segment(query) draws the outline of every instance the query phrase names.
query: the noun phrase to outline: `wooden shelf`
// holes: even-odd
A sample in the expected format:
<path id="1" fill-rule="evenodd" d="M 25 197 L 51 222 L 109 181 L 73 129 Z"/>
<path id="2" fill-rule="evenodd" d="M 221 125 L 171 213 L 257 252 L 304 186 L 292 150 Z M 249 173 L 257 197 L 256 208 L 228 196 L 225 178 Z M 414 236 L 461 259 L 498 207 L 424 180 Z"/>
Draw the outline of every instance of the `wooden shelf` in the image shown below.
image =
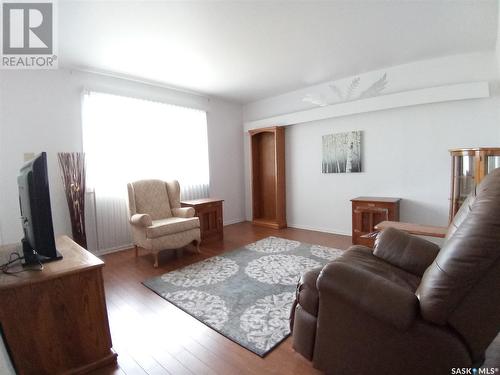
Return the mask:
<path id="1" fill-rule="evenodd" d="M 250 131 L 252 175 L 252 197 L 253 219 L 254 224 L 278 229 L 286 227 L 285 170 L 285 162 L 284 127 L 273 127 Z"/>
<path id="2" fill-rule="evenodd" d="M 270 228 L 279 229 L 283 228 L 280 224 L 275 221 L 277 220 L 271 219 L 265 219 L 255 218 L 257 219 L 253 219 L 253 223 L 256 225 L 262 226 Z"/>

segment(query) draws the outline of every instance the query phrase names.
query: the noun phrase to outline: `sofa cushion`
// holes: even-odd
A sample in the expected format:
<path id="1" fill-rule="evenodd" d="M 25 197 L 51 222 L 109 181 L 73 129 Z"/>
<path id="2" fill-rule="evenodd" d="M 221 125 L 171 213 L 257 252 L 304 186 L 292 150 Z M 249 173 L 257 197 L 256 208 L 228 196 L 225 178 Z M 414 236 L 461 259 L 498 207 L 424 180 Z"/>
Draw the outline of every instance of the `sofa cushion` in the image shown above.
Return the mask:
<path id="1" fill-rule="evenodd" d="M 476 198 L 476 187 L 467 197 L 454 217 L 448 228 L 448 230 L 446 234 L 445 239 L 446 240 L 453 236 L 453 235 L 471 211 L 473 205 Z"/>
<path id="2" fill-rule="evenodd" d="M 417 289 L 421 279 L 420 277 L 393 265 L 375 256 L 370 248 L 363 246 L 356 245 L 351 247 L 338 258 L 334 262 L 343 262 L 373 274 L 375 274 L 386 280 L 398 285 L 413 292 Z"/>
<path id="3" fill-rule="evenodd" d="M 187 218 L 173 217 L 157 220 L 153 220 L 152 225 L 146 228 L 146 236 L 151 239 L 160 237 L 192 229 L 199 228 L 199 220 L 197 217 Z"/>
<path id="4" fill-rule="evenodd" d="M 425 271 L 435 259 L 440 250 L 439 246 L 422 238 L 412 235 L 394 228 L 387 228 L 380 233 L 377 237 L 373 254 L 377 257 L 384 260 L 389 263 L 404 270 L 421 277 Z"/>
<path id="5" fill-rule="evenodd" d="M 490 272 L 496 271 L 496 265 L 500 265 L 500 168 L 493 171 L 484 178 L 476 190 L 477 194 L 471 207 L 464 208 L 468 213 L 462 220 L 455 232 L 449 237 L 431 266 L 425 272 L 417 292 L 420 302 L 422 316 L 427 320 L 437 324 L 447 324 L 450 315 L 468 300 L 467 296 L 480 280 Z M 498 294 L 498 285 L 491 285 L 491 294 L 494 290 Z M 478 304 L 475 310 L 485 312 L 485 308 Z M 491 315 L 497 323 L 500 322 L 499 316 Z M 493 301 L 484 299 L 484 306 Z M 482 319 L 488 318 L 484 315 Z"/>

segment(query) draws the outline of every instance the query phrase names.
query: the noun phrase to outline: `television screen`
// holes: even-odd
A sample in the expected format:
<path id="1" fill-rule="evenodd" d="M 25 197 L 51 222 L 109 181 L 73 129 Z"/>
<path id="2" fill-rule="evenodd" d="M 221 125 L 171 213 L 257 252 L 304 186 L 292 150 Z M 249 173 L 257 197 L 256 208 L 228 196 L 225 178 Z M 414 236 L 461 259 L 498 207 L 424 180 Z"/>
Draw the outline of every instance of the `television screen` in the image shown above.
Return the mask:
<path id="1" fill-rule="evenodd" d="M 18 178 L 19 197 L 22 223 L 24 234 L 23 242 L 24 264 L 30 264 L 63 258 L 56 250 L 52 218 L 50 198 L 47 165 L 47 156 L 44 151 L 33 159 L 25 163 L 21 169 Z"/>

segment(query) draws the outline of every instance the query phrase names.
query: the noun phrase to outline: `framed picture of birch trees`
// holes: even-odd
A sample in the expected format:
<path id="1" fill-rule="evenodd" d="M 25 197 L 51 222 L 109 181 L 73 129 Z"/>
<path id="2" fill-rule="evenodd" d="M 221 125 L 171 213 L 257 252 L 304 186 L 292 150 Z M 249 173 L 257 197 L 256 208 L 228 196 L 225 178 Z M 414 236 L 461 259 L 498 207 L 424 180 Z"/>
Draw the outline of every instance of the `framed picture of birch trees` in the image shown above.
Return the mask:
<path id="1" fill-rule="evenodd" d="M 362 171 L 361 146 L 361 131 L 353 131 L 326 135 L 322 137 L 322 173 L 354 173 Z"/>

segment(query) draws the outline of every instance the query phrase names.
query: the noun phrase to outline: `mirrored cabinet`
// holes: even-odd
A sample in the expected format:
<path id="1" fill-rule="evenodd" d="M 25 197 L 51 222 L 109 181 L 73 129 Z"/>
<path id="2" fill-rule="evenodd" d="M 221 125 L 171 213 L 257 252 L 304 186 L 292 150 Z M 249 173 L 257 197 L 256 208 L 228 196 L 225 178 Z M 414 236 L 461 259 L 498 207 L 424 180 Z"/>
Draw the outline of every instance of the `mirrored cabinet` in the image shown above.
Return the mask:
<path id="1" fill-rule="evenodd" d="M 450 205 L 450 215 L 449 220 L 451 221 L 461 206 L 468 195 L 481 180 L 490 172 L 494 169 L 500 167 L 500 148 L 463 148 L 459 149 L 451 149 L 450 152 L 452 160 L 451 192 Z"/>

